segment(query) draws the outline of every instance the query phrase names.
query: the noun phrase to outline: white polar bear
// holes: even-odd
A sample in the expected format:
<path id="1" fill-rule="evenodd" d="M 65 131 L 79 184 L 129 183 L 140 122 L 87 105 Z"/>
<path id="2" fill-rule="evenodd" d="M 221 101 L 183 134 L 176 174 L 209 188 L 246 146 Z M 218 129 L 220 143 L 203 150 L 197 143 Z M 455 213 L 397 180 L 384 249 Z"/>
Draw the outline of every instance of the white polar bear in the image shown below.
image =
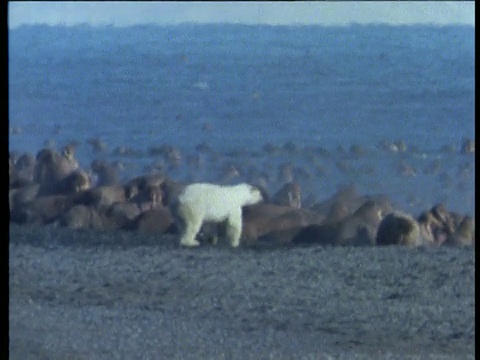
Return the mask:
<path id="1" fill-rule="evenodd" d="M 248 184 L 244 183 L 232 186 L 224 186 L 207 183 L 195 183 L 187 186 L 178 198 L 176 213 L 183 220 L 184 230 L 179 244 L 191 247 L 201 245 L 195 238 L 199 231 L 204 221 L 220 222 L 227 221 L 227 235 L 233 248 L 239 245 L 242 228 L 242 206 L 255 204 L 263 200 L 260 190 Z"/>

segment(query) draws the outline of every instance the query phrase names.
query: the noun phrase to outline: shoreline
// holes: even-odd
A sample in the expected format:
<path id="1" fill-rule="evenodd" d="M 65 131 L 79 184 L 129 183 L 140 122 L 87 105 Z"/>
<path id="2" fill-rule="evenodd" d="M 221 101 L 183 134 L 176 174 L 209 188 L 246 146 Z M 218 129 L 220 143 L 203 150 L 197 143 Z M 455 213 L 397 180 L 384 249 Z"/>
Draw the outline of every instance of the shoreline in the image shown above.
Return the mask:
<path id="1" fill-rule="evenodd" d="M 416 358 L 437 359 L 474 358 L 475 259 L 473 248 L 407 248 L 399 246 L 356 248 L 352 247 L 331 247 L 277 248 L 269 252 L 243 247 L 232 249 L 226 246 L 183 249 L 176 245 L 174 237 L 129 233 L 123 238 L 116 232 L 73 231 L 61 228 L 12 225 L 10 229 L 9 259 L 10 263 L 10 359 L 66 357 L 76 359 L 99 358 L 151 358 L 162 356 L 175 359 L 212 358 L 246 359 L 275 357 L 280 359 L 309 358 L 368 359 L 393 359 Z"/>

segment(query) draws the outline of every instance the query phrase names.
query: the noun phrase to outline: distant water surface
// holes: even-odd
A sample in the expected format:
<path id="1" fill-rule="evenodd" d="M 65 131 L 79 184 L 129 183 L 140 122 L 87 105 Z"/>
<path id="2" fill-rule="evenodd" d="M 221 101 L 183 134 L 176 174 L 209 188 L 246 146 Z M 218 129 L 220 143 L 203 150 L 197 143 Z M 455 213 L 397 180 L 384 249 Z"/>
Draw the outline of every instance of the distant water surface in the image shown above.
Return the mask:
<path id="1" fill-rule="evenodd" d="M 94 155 L 86 141 L 94 136 L 103 139 L 110 151 L 119 146 L 128 146 L 146 154 L 150 147 L 170 144 L 192 154 L 199 143 L 207 143 L 221 153 L 237 149 L 261 151 L 266 143 L 282 146 L 290 142 L 300 147 L 321 147 L 333 152 L 340 146 L 348 150 L 353 143 L 375 152 L 367 160 L 377 171 L 372 175 L 344 174 L 338 171 L 333 160 L 325 160 L 324 167 L 332 170 L 324 177 L 302 178 L 305 190 L 320 198 L 330 196 L 338 184 L 356 182 L 363 192 L 385 192 L 406 207 L 411 198 L 420 198 L 421 209 L 443 200 L 452 209 L 465 213 L 473 213 L 474 157 L 457 154 L 445 154 L 439 151 L 444 144 L 459 150 L 462 137 L 474 138 L 474 28 L 467 26 L 417 26 L 355 25 L 344 27 L 300 26 L 184 25 L 170 26 L 94 27 L 86 26 L 23 26 L 9 31 L 9 150 L 37 152 L 51 138 L 60 146 L 75 138 L 81 145 L 77 150 L 80 163 L 87 168 Z M 382 140 L 404 140 L 409 148 L 418 147 L 420 156 L 406 155 L 402 158 L 383 157 L 375 146 Z M 402 179 L 393 170 L 402 159 L 418 167 L 418 177 Z M 435 176 L 426 175 L 422 169 L 437 158 L 441 166 Z M 470 163 L 470 177 L 463 181 L 458 173 Z M 305 161 L 297 157 L 288 156 L 277 161 Z M 153 158 L 143 158 L 136 161 L 148 164 Z"/>

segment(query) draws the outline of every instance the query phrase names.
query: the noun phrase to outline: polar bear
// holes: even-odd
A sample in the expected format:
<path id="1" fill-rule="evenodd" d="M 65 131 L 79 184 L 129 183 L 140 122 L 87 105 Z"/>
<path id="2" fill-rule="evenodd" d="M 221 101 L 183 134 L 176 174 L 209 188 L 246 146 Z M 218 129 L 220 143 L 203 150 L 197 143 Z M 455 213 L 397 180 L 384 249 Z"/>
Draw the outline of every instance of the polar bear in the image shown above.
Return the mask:
<path id="1" fill-rule="evenodd" d="M 179 196 L 175 211 L 182 221 L 184 227 L 180 242 L 181 245 L 191 247 L 201 245 L 195 238 L 199 231 L 204 221 L 220 223 L 226 220 L 227 226 L 226 232 L 232 247 L 238 247 L 242 229 L 242 207 L 246 205 L 253 205 L 263 200 L 263 197 L 259 189 L 251 185 L 244 183 L 231 186 L 224 186 L 208 183 L 194 183 L 187 186 Z"/>

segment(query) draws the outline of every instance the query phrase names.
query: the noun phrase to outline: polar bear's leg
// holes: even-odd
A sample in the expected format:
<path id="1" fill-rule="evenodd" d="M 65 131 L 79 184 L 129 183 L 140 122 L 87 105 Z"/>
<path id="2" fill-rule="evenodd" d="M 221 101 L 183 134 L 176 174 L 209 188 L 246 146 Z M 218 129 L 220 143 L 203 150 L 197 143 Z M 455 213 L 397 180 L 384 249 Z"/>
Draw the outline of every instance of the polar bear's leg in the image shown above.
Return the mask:
<path id="1" fill-rule="evenodd" d="M 237 209 L 239 210 L 232 212 L 228 218 L 227 223 L 227 235 L 230 241 L 232 247 L 238 247 L 240 242 L 241 233 L 242 227 L 242 214 L 241 209 Z"/>
<path id="2" fill-rule="evenodd" d="M 198 224 L 200 225 L 190 225 L 192 224 L 187 225 L 180 241 L 180 244 L 184 246 L 193 247 L 198 246 L 201 244 L 195 239 L 196 235 L 200 229 L 201 225 L 201 223 Z"/>
<path id="3" fill-rule="evenodd" d="M 181 208 L 179 212 L 184 224 L 183 233 L 180 242 L 181 245 L 191 247 L 199 246 L 200 244 L 195 238 L 201 227 L 203 219 L 202 219 L 190 209 L 191 208 L 187 206 Z"/>
<path id="4" fill-rule="evenodd" d="M 180 242 L 181 245 L 192 247 L 197 246 L 201 245 L 200 244 L 195 238 L 201 227 L 201 221 L 197 221 L 199 222 L 192 223 L 188 223 L 185 228 L 182 236 Z"/>

